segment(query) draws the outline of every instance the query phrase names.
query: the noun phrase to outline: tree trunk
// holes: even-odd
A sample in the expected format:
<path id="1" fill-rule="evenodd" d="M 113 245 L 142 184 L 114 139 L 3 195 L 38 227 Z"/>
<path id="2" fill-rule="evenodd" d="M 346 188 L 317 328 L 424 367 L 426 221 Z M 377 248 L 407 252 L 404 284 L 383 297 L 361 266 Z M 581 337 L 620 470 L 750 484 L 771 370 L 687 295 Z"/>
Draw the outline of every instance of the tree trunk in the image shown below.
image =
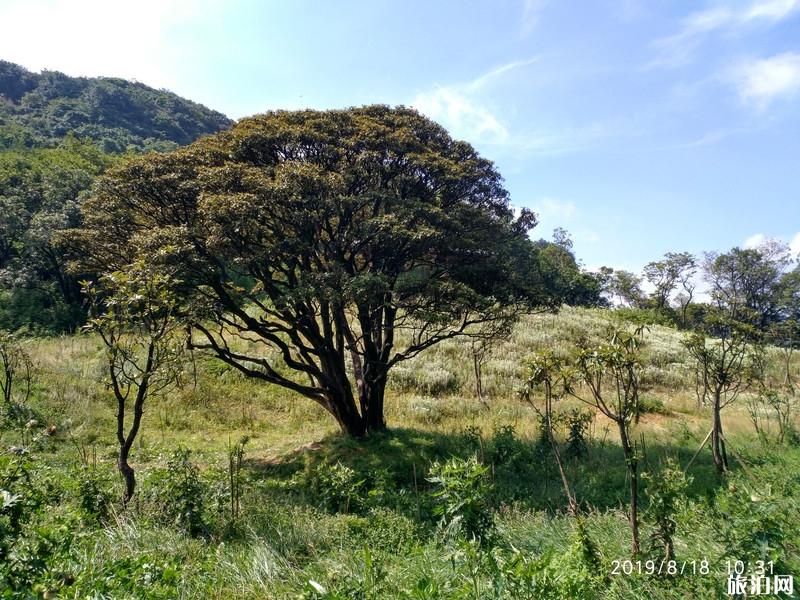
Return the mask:
<path id="1" fill-rule="evenodd" d="M 477 352 L 473 349 L 473 363 L 475 376 L 476 386 L 476 391 L 477 399 L 482 403 L 484 403 L 482 384 L 481 362 L 479 359 Z"/>
<path id="2" fill-rule="evenodd" d="M 794 394 L 794 387 L 793 382 L 791 378 L 791 358 L 793 350 L 792 348 L 784 348 L 785 363 L 785 367 L 784 386 L 788 387 L 792 394 Z"/>
<path id="3" fill-rule="evenodd" d="M 384 402 L 387 373 L 383 370 L 377 373 L 374 380 L 367 383 L 365 387 L 367 413 L 365 417 L 367 433 L 383 431 L 386 429 L 386 425 L 384 413 Z"/>
<path id="4" fill-rule="evenodd" d="M 545 414 L 548 439 L 557 464 L 565 493 L 567 497 L 570 514 L 578 516 L 578 505 L 570 487 L 563 463 L 553 431 L 552 416 L 552 393 L 549 381 L 546 385 Z"/>
<path id="5" fill-rule="evenodd" d="M 568 500 L 569 512 L 573 515 L 578 515 L 578 506 L 575 498 L 571 490 L 566 474 L 562 459 L 554 436 L 552 430 L 552 423 L 550 418 L 548 415 L 548 425 L 547 423 L 549 437 L 552 451 L 556 461 L 562 481 L 563 488 Z"/>
<path id="6" fill-rule="evenodd" d="M 638 510 L 638 462 L 628 436 L 627 427 L 623 420 L 618 420 L 617 422 L 620 434 L 620 438 L 625 460 L 629 475 L 630 492 L 629 521 L 631 530 L 632 542 L 632 557 L 638 556 L 640 552 Z"/>
<path id="7" fill-rule="evenodd" d="M 715 390 L 714 399 L 712 421 L 712 432 L 711 436 L 712 458 L 717 471 L 721 474 L 728 470 L 728 462 L 722 435 L 721 408 L 721 390 Z"/>
<path id="8" fill-rule="evenodd" d="M 127 505 L 132 498 L 135 490 L 136 483 L 134 470 L 128 463 L 128 457 L 130 449 L 129 445 L 125 444 L 120 447 L 118 458 L 118 468 L 123 478 L 125 486 L 125 490 L 123 496 L 123 505 L 127 506 Z"/>
<path id="9" fill-rule="evenodd" d="M 358 406 L 350 387 L 345 385 L 327 392 L 325 406 L 334 417 L 339 425 L 343 434 L 356 438 L 362 438 L 368 433 L 386 430 L 386 424 L 384 414 L 384 401 L 387 373 L 385 369 L 379 370 L 372 368 L 365 368 L 358 386 Z"/>
<path id="10" fill-rule="evenodd" d="M 364 416 L 359 413 L 355 403 L 355 399 L 349 389 L 339 389 L 341 390 L 330 391 L 327 395 L 327 409 L 333 415 L 340 427 L 343 434 L 356 438 L 363 438 L 366 432 L 366 422 Z"/>

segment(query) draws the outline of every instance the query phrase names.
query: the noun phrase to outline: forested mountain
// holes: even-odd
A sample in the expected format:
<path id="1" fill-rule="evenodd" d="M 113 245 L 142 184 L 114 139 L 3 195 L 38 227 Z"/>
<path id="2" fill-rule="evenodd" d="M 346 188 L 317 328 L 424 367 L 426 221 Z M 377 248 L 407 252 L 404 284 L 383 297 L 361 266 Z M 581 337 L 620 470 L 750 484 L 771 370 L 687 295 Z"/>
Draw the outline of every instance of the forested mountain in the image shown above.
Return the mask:
<path id="1" fill-rule="evenodd" d="M 82 300 L 76 279 L 65 272 L 60 251 L 53 245 L 57 231 L 80 225 L 80 203 L 96 177 L 125 154 L 149 151 L 167 151 L 230 126 L 233 122 L 222 114 L 168 92 L 116 78 L 75 78 L 51 70 L 36 74 L 10 62 L 0 61 L 0 329 L 40 331 L 67 331 L 75 329 L 83 320 Z"/>
<path id="2" fill-rule="evenodd" d="M 167 91 L 153 89 L 143 84 L 116 78 L 71 77 L 56 71 L 44 71 L 39 75 L 12 63 L 0 60 L 0 148 L 19 147 L 54 147 L 68 133 L 91 140 L 104 152 L 120 153 L 125 151 L 168 150 L 188 143 L 202 136 L 228 128 L 233 122 L 224 115 Z"/>

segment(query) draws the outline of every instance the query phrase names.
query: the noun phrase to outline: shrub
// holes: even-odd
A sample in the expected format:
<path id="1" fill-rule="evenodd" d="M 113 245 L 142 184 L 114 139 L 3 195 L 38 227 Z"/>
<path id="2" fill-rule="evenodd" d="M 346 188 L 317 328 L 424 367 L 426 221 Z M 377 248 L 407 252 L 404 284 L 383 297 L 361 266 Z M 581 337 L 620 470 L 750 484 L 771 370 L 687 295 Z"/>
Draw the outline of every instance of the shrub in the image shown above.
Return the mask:
<path id="1" fill-rule="evenodd" d="M 357 473 L 351 468 L 338 462 L 332 465 L 321 464 L 316 467 L 312 475 L 311 487 L 323 507 L 329 511 L 346 513 L 359 509 L 363 499 L 362 494 L 365 479 L 358 479 Z"/>
<path id="2" fill-rule="evenodd" d="M 674 546 L 673 539 L 677 528 L 676 515 L 680 507 L 681 500 L 685 498 L 686 490 L 691 480 L 673 460 L 668 459 L 657 474 L 644 473 L 643 478 L 646 483 L 645 491 L 649 504 L 645 515 L 654 528 L 651 538 L 650 554 L 656 558 L 670 560 L 674 560 Z"/>
<path id="3" fill-rule="evenodd" d="M 106 487 L 106 480 L 99 475 L 95 470 L 84 469 L 78 478 L 78 491 L 79 505 L 83 513 L 90 521 L 101 522 L 107 518 L 109 509 L 112 502 L 112 498 Z"/>
<path id="4" fill-rule="evenodd" d="M 428 480 L 436 486 L 433 496 L 435 501 L 434 513 L 441 516 L 441 524 L 447 535 L 452 536 L 459 533 L 486 541 L 493 527 L 493 515 L 487 499 L 491 490 L 487 478 L 488 469 L 480 464 L 475 455 L 467 459 L 463 459 L 455 457 L 443 463 L 435 462 L 430 469 Z"/>
<path id="5" fill-rule="evenodd" d="M 506 425 L 496 428 L 490 444 L 490 452 L 491 460 L 497 464 L 507 464 L 520 454 L 521 450 L 520 442 L 516 436 L 515 427 L 512 425 Z"/>
<path id="6" fill-rule="evenodd" d="M 665 415 L 669 413 L 662 400 L 656 397 L 643 395 L 639 399 L 639 404 L 638 409 L 639 414 L 660 414 Z"/>
<path id="7" fill-rule="evenodd" d="M 580 458 L 588 454 L 588 447 L 586 439 L 586 435 L 589 425 L 592 421 L 593 417 L 590 412 L 574 409 L 562 416 L 565 421 L 567 426 L 567 443 L 565 453 L 567 457 L 576 458 Z"/>
<path id="8" fill-rule="evenodd" d="M 207 491 L 200 478 L 198 469 L 190 460 L 191 452 L 187 449 L 177 449 L 168 460 L 166 469 L 155 472 L 149 479 L 150 494 L 153 495 L 158 505 L 158 518 L 164 522 L 176 525 L 180 530 L 193 537 L 205 533 L 207 528 L 203 516 L 204 499 Z"/>

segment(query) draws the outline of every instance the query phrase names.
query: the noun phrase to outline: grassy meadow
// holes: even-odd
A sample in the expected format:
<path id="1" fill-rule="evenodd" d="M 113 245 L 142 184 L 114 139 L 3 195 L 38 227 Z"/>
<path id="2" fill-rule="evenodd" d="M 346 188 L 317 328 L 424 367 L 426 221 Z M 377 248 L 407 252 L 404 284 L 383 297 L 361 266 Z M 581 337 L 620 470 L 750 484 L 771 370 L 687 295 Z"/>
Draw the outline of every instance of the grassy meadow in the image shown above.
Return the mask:
<path id="1" fill-rule="evenodd" d="M 0 539 L 10 540 L 0 571 L 0 598 L 636 598 L 727 598 L 727 566 L 735 561 L 771 561 L 774 574 L 800 574 L 800 448 L 793 433 L 777 444 L 774 423 L 768 435 L 757 437 L 748 408 L 748 394 L 722 412 L 733 472 L 719 477 L 706 447 L 691 465 L 671 506 L 675 560 L 684 573 L 614 573 L 617 561 L 630 559 L 626 472 L 614 423 L 592 412 L 575 457 L 566 426 L 558 427 L 568 473 L 583 516 L 569 516 L 555 461 L 542 440 L 538 414 L 516 394 L 525 374 L 525 357 L 542 348 L 567 356 L 578 343 L 600 343 L 614 323 L 614 311 L 564 308 L 560 313 L 528 316 L 488 356 L 483 367 L 484 403 L 476 397 L 471 347 L 462 341 L 443 342 L 391 372 L 387 403 L 388 431 L 358 443 L 341 437 L 332 418 L 312 402 L 283 389 L 250 380 L 214 359 L 195 354 L 183 387 L 149 403 L 131 460 L 137 475 L 137 495 L 126 510 L 120 505 L 121 482 L 116 470 L 115 405 L 104 381 L 104 350 L 92 335 L 31 339 L 24 344 L 35 365 L 30 399 L 4 420 L 0 435 Z M 643 414 L 634 429 L 646 478 L 641 499 L 643 560 L 658 558 L 658 503 L 663 501 L 663 469 L 687 466 L 710 428 L 709 410 L 698 404 L 694 371 L 679 331 L 653 325 L 645 335 Z M 445 473 L 469 482 L 460 515 L 484 515 L 485 539 L 480 543 L 441 524 L 448 500 L 433 476 Z M 770 378 L 783 382 L 783 354 L 769 349 Z M 591 410 L 575 399 L 557 402 L 558 413 Z M 800 382 L 800 359 L 793 356 L 789 373 Z"/>

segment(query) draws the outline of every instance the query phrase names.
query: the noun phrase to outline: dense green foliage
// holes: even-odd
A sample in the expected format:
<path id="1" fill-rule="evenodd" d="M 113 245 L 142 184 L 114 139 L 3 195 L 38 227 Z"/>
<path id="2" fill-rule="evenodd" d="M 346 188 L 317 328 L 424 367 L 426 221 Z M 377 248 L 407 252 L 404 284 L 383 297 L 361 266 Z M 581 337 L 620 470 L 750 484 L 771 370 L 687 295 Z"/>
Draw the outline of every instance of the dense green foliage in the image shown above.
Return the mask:
<path id="1" fill-rule="evenodd" d="M 44 71 L 38 75 L 12 63 L 0 60 L 0 148 L 39 147 L 55 147 L 68 133 L 90 140 L 106 153 L 120 153 L 132 151 L 168 150 L 191 142 L 198 138 L 230 127 L 232 122 L 223 115 L 164 90 L 156 90 L 143 84 L 116 78 L 71 77 L 55 71 Z"/>
<path id="2" fill-rule="evenodd" d="M 72 330 L 83 321 L 80 293 L 75 277 L 66 274 L 63 254 L 53 245 L 56 232 L 80 225 L 80 203 L 96 176 L 114 162 L 114 157 L 104 154 L 92 145 L 69 136 L 58 147 L 0 151 L 0 328 L 14 331 L 24 327 L 30 330 Z"/>
<path id="3" fill-rule="evenodd" d="M 71 78 L 57 72 L 31 73 L 13 64 L 0 61 L 0 329 L 39 332 L 73 331 L 83 323 L 85 316 L 77 280 L 87 274 L 67 273 L 64 267 L 63 253 L 53 245 L 58 231 L 80 225 L 80 205 L 96 177 L 121 159 L 118 153 L 171 149 L 230 126 L 231 122 L 219 114 L 167 92 L 157 91 L 140 84 L 116 79 Z"/>

